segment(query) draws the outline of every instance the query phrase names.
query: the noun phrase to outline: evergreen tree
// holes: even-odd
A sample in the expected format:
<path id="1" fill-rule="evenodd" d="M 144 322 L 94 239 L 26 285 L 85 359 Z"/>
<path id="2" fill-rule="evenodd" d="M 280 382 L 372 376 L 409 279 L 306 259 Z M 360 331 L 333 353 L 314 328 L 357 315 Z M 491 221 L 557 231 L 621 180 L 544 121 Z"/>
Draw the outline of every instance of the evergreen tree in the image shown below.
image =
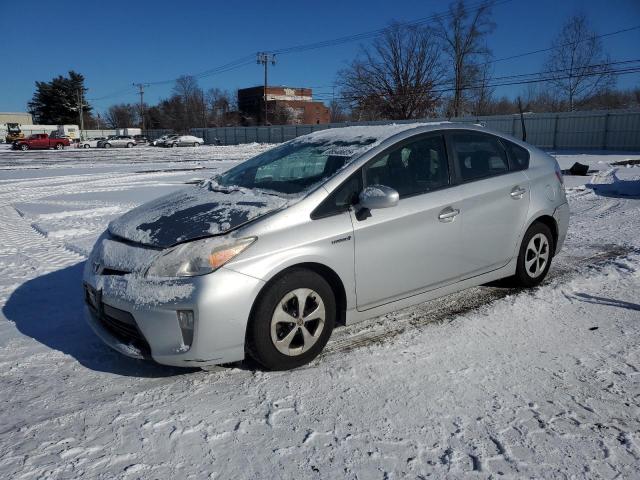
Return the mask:
<path id="1" fill-rule="evenodd" d="M 78 124 L 79 120 L 78 103 L 78 92 L 80 92 L 84 101 L 84 110 L 85 116 L 89 116 L 92 108 L 87 102 L 85 97 L 87 90 L 84 86 L 84 76 L 74 71 L 69 71 L 68 77 L 62 76 L 55 77 L 49 82 L 36 81 L 36 91 L 28 105 L 28 109 L 37 123 L 58 125 L 63 124 Z"/>

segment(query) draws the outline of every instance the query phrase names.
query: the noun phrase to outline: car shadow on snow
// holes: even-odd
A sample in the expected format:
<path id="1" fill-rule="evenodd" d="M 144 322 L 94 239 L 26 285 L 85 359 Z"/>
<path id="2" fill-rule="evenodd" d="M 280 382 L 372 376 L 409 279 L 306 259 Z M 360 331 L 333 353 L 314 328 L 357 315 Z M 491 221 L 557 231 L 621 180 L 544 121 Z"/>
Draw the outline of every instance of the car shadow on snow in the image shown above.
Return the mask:
<path id="1" fill-rule="evenodd" d="M 164 377 L 190 373 L 193 369 L 167 367 L 148 361 L 132 359 L 110 349 L 94 333 L 84 319 L 84 300 L 82 288 L 82 274 L 84 261 L 72 266 L 42 275 L 24 283 L 14 291 L 1 311 L 7 319 L 13 322 L 21 333 L 34 339 L 48 347 L 71 356 L 84 366 L 90 369 L 125 376 L 150 377 Z"/>

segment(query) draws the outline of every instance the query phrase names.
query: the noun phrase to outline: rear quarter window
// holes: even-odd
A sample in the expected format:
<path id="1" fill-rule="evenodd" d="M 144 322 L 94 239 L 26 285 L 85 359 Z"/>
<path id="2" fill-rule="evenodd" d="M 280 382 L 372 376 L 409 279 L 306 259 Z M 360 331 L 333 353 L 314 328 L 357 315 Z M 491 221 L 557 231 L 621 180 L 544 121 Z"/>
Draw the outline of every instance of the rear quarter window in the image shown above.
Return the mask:
<path id="1" fill-rule="evenodd" d="M 508 158 L 509 162 L 510 170 L 515 171 L 528 169 L 529 165 L 530 155 L 528 150 L 514 143 L 504 139 L 502 139 L 502 143 L 503 143 L 508 154 Z"/>

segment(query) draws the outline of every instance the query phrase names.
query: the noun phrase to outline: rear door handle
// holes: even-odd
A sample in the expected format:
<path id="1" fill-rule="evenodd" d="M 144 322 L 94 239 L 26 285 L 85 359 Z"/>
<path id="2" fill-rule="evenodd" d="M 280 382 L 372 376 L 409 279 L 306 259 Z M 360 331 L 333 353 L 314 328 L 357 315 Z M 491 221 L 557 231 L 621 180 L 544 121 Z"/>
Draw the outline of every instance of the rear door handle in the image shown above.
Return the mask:
<path id="1" fill-rule="evenodd" d="M 513 199 L 522 199 L 527 190 L 525 188 L 518 186 L 516 186 L 511 190 L 510 195 Z"/>
<path id="2" fill-rule="evenodd" d="M 455 209 L 451 207 L 447 207 L 441 211 L 438 217 L 441 222 L 445 223 L 452 222 L 456 216 L 460 213 L 460 209 Z"/>

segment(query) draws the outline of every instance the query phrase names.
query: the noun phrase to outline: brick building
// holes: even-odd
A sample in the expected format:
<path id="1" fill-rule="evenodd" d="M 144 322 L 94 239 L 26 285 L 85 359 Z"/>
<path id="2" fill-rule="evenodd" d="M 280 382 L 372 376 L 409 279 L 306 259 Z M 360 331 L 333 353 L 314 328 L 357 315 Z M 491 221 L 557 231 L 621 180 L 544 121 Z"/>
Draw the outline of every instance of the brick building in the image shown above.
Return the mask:
<path id="1" fill-rule="evenodd" d="M 266 91 L 268 115 L 268 123 L 273 124 L 323 124 L 331 122 L 329 110 L 322 102 L 313 101 L 311 88 L 294 88 L 279 86 L 269 86 Z M 264 124 L 264 86 L 258 86 L 238 90 L 238 108 L 243 115 L 252 119 L 256 124 Z"/>

